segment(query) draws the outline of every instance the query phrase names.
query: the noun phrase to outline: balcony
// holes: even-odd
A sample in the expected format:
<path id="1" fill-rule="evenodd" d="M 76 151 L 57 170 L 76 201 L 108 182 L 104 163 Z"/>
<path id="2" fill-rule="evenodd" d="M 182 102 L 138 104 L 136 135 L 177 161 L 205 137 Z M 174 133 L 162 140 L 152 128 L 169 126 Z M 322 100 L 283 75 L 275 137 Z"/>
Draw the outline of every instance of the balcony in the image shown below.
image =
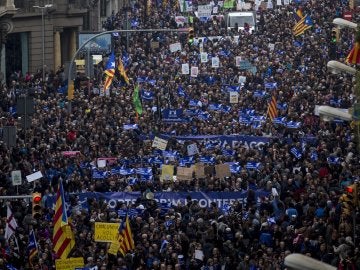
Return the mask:
<path id="1" fill-rule="evenodd" d="M 15 7 L 14 2 L 13 0 L 0 0 L 0 18 L 11 18 L 15 13 L 16 15 L 17 10 Z"/>

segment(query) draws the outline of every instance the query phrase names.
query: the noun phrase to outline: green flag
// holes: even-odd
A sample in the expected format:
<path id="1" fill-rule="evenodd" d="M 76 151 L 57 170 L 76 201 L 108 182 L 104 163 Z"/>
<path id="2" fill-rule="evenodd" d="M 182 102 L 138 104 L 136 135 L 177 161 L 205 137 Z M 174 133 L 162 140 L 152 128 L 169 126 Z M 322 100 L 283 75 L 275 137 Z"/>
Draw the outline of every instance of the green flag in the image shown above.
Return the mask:
<path id="1" fill-rule="evenodd" d="M 142 108 L 142 106 L 139 95 L 139 87 L 137 84 L 134 89 L 133 98 L 133 103 L 135 107 L 135 112 L 136 110 L 137 114 L 141 115 L 143 111 Z"/>

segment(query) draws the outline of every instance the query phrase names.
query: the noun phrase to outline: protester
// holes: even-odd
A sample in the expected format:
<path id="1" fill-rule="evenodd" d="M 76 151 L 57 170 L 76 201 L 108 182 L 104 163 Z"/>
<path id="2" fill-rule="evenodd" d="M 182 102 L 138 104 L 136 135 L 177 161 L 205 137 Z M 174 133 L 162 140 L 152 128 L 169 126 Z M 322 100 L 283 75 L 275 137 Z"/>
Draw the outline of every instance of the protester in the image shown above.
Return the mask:
<path id="1" fill-rule="evenodd" d="M 64 69 L 47 73 L 45 86 L 41 87 L 41 71 L 34 75 L 14 73 L 8 86 L 3 86 L 0 99 L 0 126 L 16 125 L 17 129 L 17 144 L 10 149 L 3 141 L 0 147 L 0 195 L 30 194 L 34 191 L 42 192 L 43 218 L 35 220 L 31 216 L 31 206 L 27 200 L 11 200 L 11 210 L 17 222 L 16 237 L 5 239 L 7 205 L 2 203 L 0 231 L 0 268 L 34 269 L 55 269 L 52 236 L 53 204 L 59 181 L 63 183 L 69 208 L 68 213 L 75 235 L 75 245 L 69 257 L 84 257 L 84 268 L 96 269 L 285 269 L 284 258 L 290 253 L 299 252 L 335 266 L 360 268 L 357 244 L 360 239 L 354 238 L 353 217 L 342 210 L 339 198 L 349 184 L 359 181 L 359 156 L 355 132 L 349 122 L 326 121 L 314 113 L 315 105 L 327 105 L 346 109 L 352 106 L 356 99 L 352 91 L 353 77 L 346 74 L 331 74 L 326 68 L 327 61 L 334 59 L 343 61 L 353 44 L 353 32 L 343 29 L 335 46 L 331 42 L 332 20 L 348 10 L 347 3 L 328 1 L 297 1 L 270 9 L 258 8 L 259 29 L 250 35 L 249 30 L 228 30 L 222 17 L 206 20 L 194 17 L 192 23 L 178 26 L 174 16 L 183 15 L 177 1 L 161 2 L 131 2 L 130 22 L 133 29 L 193 27 L 197 36 L 205 39 L 188 42 L 187 33 L 163 32 L 129 34 L 129 48 L 125 36 L 114 36 L 114 52 L 123 61 L 130 84 L 117 73 L 108 92 L 103 91 L 103 74 L 108 56 L 97 68 L 93 79 L 77 74 L 75 81 L 75 98 L 70 103 L 66 98 Z M 131 226 L 135 248 L 125 256 L 108 254 L 109 244 L 94 241 L 94 222 L 121 223 L 127 208 L 132 209 Z M 212 170 L 205 172 L 206 176 L 184 181 L 162 181 L 160 164 L 174 165 L 177 169 L 200 162 L 215 165 L 231 162 L 231 176 L 222 179 Z M 245 199 L 227 204 L 212 203 L 203 208 L 201 202 L 191 197 L 192 192 L 245 192 Z M 16 101 L 27 89 L 35 89 L 27 93 L 34 98 L 35 112 L 31 117 L 31 127 L 26 130 L 19 124 Z M 95 194 L 109 192 L 138 192 L 137 200 L 127 205 L 119 202 L 113 207 Z M 295 21 L 293 15 L 299 8 L 313 20 L 313 26 L 302 35 L 295 37 L 292 32 Z M 189 193 L 184 203 L 166 205 L 155 201 L 152 195 L 160 192 Z M 104 30 L 119 29 L 125 22 L 125 11 L 115 11 L 103 24 Z M 38 252 L 29 265 L 28 235 L 33 228 L 38 245 Z M 276 96 L 278 117 L 272 122 L 266 114 L 271 97 Z M 151 147 L 155 136 L 168 140 L 166 154 Z M 139 86 L 143 113 L 137 113 L 133 104 L 133 91 Z M 197 77 L 182 74 L 182 65 L 186 63 L 199 68 Z M 12 186 L 11 173 L 19 169 L 24 179 L 21 186 Z M 184 109 L 171 124 L 166 122 L 168 110 Z M 28 184 L 24 177 L 40 170 L 44 177 Z M 230 135 L 251 136 L 241 143 L 230 144 Z M 249 68 L 245 70 L 236 65 L 236 55 L 248 61 Z M 197 153 L 189 159 L 188 145 L 196 144 Z M 170 45 L 180 41 L 181 51 L 170 52 Z M 238 92 L 238 103 L 230 103 L 230 92 Z M 202 136 L 206 140 L 185 140 L 185 135 Z M 219 68 L 212 67 L 212 57 L 219 57 Z M 100 167 L 97 158 L 110 158 Z M 208 52 L 208 58 L 202 62 L 200 52 Z M 194 10 L 203 3 L 193 1 Z"/>

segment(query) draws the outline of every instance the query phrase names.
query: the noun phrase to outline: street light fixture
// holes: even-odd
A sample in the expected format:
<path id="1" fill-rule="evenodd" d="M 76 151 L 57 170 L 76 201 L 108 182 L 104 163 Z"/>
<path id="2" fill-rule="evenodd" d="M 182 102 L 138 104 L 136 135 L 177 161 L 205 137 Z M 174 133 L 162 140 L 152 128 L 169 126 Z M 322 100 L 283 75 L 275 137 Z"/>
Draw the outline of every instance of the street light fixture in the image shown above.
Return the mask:
<path id="1" fill-rule="evenodd" d="M 44 11 L 45 9 L 53 7 L 53 5 L 51 4 L 47 4 L 43 6 L 33 6 L 33 8 L 36 8 L 41 10 L 42 22 L 42 76 L 43 88 L 45 84 L 45 32 L 44 15 Z"/>
<path id="2" fill-rule="evenodd" d="M 340 18 L 335 18 L 333 21 L 334 24 L 341 28 L 347 28 L 345 27 L 355 29 L 357 28 L 357 24 L 347 20 Z"/>

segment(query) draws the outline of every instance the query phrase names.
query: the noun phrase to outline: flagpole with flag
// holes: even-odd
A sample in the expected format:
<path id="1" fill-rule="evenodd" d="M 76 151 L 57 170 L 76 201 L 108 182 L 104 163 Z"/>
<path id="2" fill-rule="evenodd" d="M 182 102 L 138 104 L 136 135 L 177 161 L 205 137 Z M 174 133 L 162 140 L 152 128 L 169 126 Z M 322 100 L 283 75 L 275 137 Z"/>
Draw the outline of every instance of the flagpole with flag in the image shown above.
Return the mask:
<path id="1" fill-rule="evenodd" d="M 66 211 L 64 192 L 62 182 L 60 181 L 58 188 L 56 197 L 55 212 L 53 219 L 53 223 L 54 227 L 53 232 L 53 249 L 55 253 L 57 258 L 63 259 L 67 258 L 72 249 L 75 245 L 75 241 L 71 226 L 69 223 Z"/>
<path id="2" fill-rule="evenodd" d="M 277 103 L 276 99 L 274 95 L 272 95 L 271 100 L 268 106 L 267 114 L 269 117 L 271 121 L 278 116 Z"/>
<path id="3" fill-rule="evenodd" d="M 104 88 L 104 92 L 105 94 L 110 87 L 112 83 L 115 73 L 115 57 L 114 52 L 112 52 L 107 62 L 104 73 L 105 75 Z"/>
<path id="4" fill-rule="evenodd" d="M 4 236 L 7 242 L 8 242 L 10 238 L 14 235 L 18 226 L 16 221 L 14 217 L 10 207 L 8 203 L 7 208 L 7 218 L 6 223 L 5 234 Z"/>
<path id="5" fill-rule="evenodd" d="M 32 266 L 32 260 L 38 253 L 38 247 L 35 236 L 34 230 L 31 230 L 29 234 L 29 241 L 27 249 L 28 255 L 29 264 Z"/>
<path id="6" fill-rule="evenodd" d="M 121 222 L 119 228 L 117 242 L 112 242 L 110 248 L 111 249 L 112 249 L 112 245 L 117 247 L 119 252 L 124 256 L 130 251 L 136 248 L 134 242 L 131 228 L 129 219 L 128 210 L 125 217 Z"/>
<path id="7" fill-rule="evenodd" d="M 120 57 L 119 59 L 118 62 L 118 70 L 120 74 L 123 78 L 127 85 L 129 85 L 130 84 L 129 79 L 127 75 L 122 61 Z"/>
<path id="8" fill-rule="evenodd" d="M 134 89 L 133 98 L 133 102 L 135 109 L 136 115 L 136 119 L 138 119 L 138 116 L 142 114 L 143 111 L 141 101 L 139 95 L 139 85 L 137 84 Z"/>
<path id="9" fill-rule="evenodd" d="M 303 17 L 295 24 L 295 25 L 293 28 L 293 32 L 294 36 L 298 36 L 304 34 L 304 32 L 308 29 L 309 29 L 313 26 L 313 22 L 310 16 L 308 15 Z"/>

